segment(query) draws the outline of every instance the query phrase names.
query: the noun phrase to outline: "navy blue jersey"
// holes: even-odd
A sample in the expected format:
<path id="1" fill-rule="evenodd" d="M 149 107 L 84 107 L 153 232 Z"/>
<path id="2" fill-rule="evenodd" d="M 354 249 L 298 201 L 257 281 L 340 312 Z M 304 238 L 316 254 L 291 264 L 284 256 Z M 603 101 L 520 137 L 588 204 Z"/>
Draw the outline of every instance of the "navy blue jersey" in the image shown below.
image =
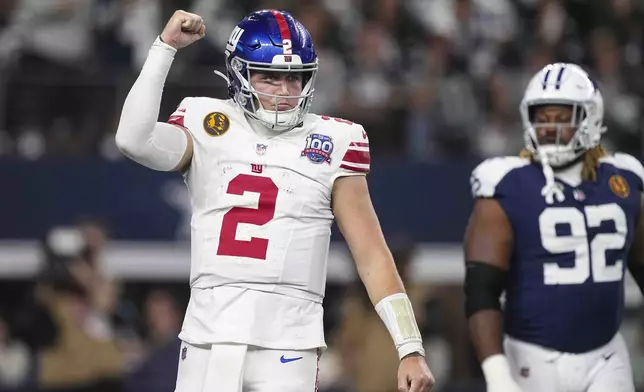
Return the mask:
<path id="1" fill-rule="evenodd" d="M 565 200 L 548 205 L 540 192 L 546 183 L 540 164 L 517 157 L 494 158 L 486 160 L 475 169 L 472 176 L 473 197 L 496 198 L 510 220 L 514 234 L 514 246 L 511 259 L 504 314 L 506 333 L 517 339 L 563 352 L 580 353 L 594 349 L 608 343 L 618 331 L 622 317 L 624 297 L 624 278 L 629 250 L 632 243 L 635 226 L 640 210 L 644 176 L 644 168 L 634 157 L 624 154 L 616 154 L 601 159 L 596 182 L 584 181 L 574 187 L 557 179 L 557 184 L 564 192 Z"/>

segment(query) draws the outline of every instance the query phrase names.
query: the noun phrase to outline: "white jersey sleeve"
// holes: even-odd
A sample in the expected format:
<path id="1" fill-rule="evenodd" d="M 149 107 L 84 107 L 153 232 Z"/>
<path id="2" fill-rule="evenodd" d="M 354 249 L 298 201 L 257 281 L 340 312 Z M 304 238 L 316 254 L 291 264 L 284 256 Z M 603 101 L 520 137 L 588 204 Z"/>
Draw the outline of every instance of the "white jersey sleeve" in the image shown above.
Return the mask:
<path id="1" fill-rule="evenodd" d="M 339 177 L 366 175 L 370 172 L 371 159 L 369 145 L 369 140 L 367 134 L 362 125 L 338 118 L 330 118 L 326 116 L 321 116 L 320 130 L 330 126 L 334 129 L 333 134 L 337 135 L 337 149 L 333 154 L 333 159 L 335 162 L 335 169 L 330 182 L 332 183 Z"/>
<path id="2" fill-rule="evenodd" d="M 615 153 L 608 157 L 602 159 L 602 161 L 609 163 L 613 165 L 617 168 L 621 170 L 625 170 L 635 174 L 639 181 L 637 189 L 642 193 L 644 190 L 644 168 L 642 164 L 638 159 L 631 155 L 623 153 Z"/>
<path id="3" fill-rule="evenodd" d="M 191 97 L 185 97 L 170 116 L 166 122 L 170 124 L 179 126 L 186 129 L 185 122 L 185 117 L 187 109 L 190 105 Z"/>
<path id="4" fill-rule="evenodd" d="M 349 143 L 344 153 L 340 163 L 338 177 L 344 176 L 365 175 L 370 172 L 370 162 L 371 164 L 368 135 L 362 126 L 358 124 L 355 124 L 349 131 Z"/>
<path id="5" fill-rule="evenodd" d="M 474 198 L 493 198 L 498 197 L 497 188 L 498 186 L 508 173 L 517 168 L 528 165 L 530 161 L 526 159 L 515 156 L 502 157 L 489 158 L 478 165 L 473 171 L 470 180 L 472 194 Z"/>

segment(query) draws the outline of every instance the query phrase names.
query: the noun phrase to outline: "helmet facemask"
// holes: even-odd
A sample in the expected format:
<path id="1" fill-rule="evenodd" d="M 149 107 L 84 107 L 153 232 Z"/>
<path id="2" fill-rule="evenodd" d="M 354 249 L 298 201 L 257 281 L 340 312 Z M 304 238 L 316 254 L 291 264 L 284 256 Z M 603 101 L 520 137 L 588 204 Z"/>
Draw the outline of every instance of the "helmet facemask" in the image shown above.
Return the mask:
<path id="1" fill-rule="evenodd" d="M 541 160 L 545 157 L 548 164 L 555 168 L 565 166 L 575 161 L 589 149 L 598 145 L 600 133 L 591 131 L 593 124 L 589 124 L 590 119 L 587 114 L 591 109 L 592 102 L 556 101 L 548 99 L 548 100 L 528 102 L 521 105 L 521 114 L 524 126 L 524 136 L 526 149 L 530 151 L 536 160 Z M 535 113 L 540 106 L 569 106 L 572 112 L 570 122 L 544 123 L 536 122 Z M 556 128 L 556 133 L 543 143 L 539 143 L 539 132 L 540 128 Z M 573 134 L 567 144 L 562 138 L 562 134 L 565 128 L 570 128 Z"/>
<path id="2" fill-rule="evenodd" d="M 310 109 L 318 66 L 318 62 L 307 64 L 301 64 L 298 56 L 294 55 L 275 60 L 271 64 L 247 61 L 235 56 L 227 65 L 228 77 L 231 81 L 234 91 L 233 97 L 248 116 L 258 121 L 270 129 L 277 131 L 284 131 L 289 130 L 299 125 Z M 302 74 L 302 91 L 297 95 L 288 96 L 275 94 L 270 94 L 258 91 L 251 83 L 251 74 L 255 72 L 281 72 L 290 73 L 294 72 Z M 297 99 L 298 103 L 294 108 L 286 110 L 277 110 L 279 101 Z M 262 107 L 260 97 L 273 99 L 275 111 Z M 289 61 L 279 61 L 288 58 Z"/>

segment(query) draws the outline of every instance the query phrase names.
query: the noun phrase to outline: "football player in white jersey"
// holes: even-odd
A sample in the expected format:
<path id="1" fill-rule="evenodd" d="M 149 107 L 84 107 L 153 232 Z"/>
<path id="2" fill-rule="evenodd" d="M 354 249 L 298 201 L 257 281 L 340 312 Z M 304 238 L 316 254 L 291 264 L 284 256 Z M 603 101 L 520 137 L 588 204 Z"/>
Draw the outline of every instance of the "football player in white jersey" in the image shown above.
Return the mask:
<path id="1" fill-rule="evenodd" d="M 644 169 L 638 159 L 626 154 L 609 154 L 599 142 L 604 131 L 602 95 L 594 82 L 582 68 L 574 64 L 554 63 L 540 70 L 528 84 L 521 106 L 526 146 L 519 156 L 487 159 L 474 170 L 471 180 L 475 204 L 465 237 L 467 312 L 471 337 L 480 360 L 489 392 L 634 392 L 633 377 L 626 345 L 619 331 L 624 305 L 624 276 L 627 267 L 642 290 L 644 286 L 644 218 L 642 214 L 642 193 L 644 189 Z M 502 313 L 499 298 L 504 290 L 507 298 Z"/>
<path id="2" fill-rule="evenodd" d="M 392 336 L 400 357 L 398 391 L 429 391 L 434 382 L 425 360 L 421 338 L 411 306 L 374 213 L 365 178 L 370 162 L 368 138 L 362 126 L 346 120 L 309 114 L 318 62 L 309 32 L 289 14 L 279 10 L 262 10 L 246 16 L 234 29 L 226 45 L 226 75 L 230 100 L 201 97 L 185 98 L 167 122 L 157 122 L 164 83 L 176 52 L 206 35 L 203 20 L 197 15 L 177 10 L 152 46 L 142 70 L 125 101 L 116 137 L 118 148 L 136 162 L 159 171 L 181 171 L 190 190 L 193 213 L 191 227 L 191 296 L 180 337 L 182 342 L 176 392 L 216 391 L 221 392 L 301 392 L 317 390 L 318 357 L 324 348 L 322 299 L 324 294 L 331 225 L 335 217 L 353 255 L 357 269 L 378 312 Z"/>

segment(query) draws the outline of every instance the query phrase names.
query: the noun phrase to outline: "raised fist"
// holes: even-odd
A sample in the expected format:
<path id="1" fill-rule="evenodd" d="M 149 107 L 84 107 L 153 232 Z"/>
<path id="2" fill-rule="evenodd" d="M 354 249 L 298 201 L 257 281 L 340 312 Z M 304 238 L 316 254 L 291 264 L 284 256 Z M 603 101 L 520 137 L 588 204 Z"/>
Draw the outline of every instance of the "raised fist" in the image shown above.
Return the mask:
<path id="1" fill-rule="evenodd" d="M 205 27 L 203 19 L 198 15 L 186 12 L 178 9 L 169 20 L 160 36 L 162 41 L 178 50 L 189 45 L 204 37 L 205 35 Z"/>

